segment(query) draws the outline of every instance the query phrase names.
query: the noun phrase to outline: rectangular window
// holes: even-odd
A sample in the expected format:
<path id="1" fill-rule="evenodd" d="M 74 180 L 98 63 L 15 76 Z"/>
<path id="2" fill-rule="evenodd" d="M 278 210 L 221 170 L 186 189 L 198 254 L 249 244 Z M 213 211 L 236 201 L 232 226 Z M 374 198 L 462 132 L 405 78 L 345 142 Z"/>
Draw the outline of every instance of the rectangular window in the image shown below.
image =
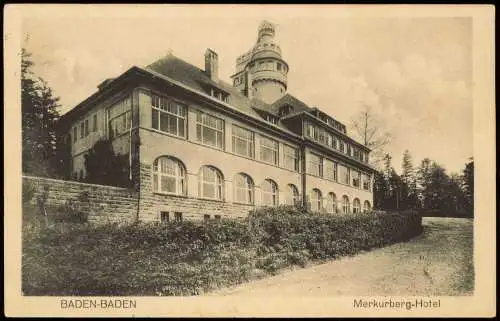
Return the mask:
<path id="1" fill-rule="evenodd" d="M 338 173 L 339 179 L 340 177 L 340 182 L 344 184 L 350 184 L 349 173 L 349 169 L 345 166 L 339 164 L 337 167 Z"/>
<path id="2" fill-rule="evenodd" d="M 327 179 L 335 181 L 337 180 L 337 170 L 336 163 L 327 159 L 324 159 L 324 177 Z"/>
<path id="3" fill-rule="evenodd" d="M 169 212 L 165 212 L 163 211 L 161 212 L 160 213 L 160 218 L 161 222 L 169 222 Z"/>
<path id="4" fill-rule="evenodd" d="M 332 138 L 332 148 L 337 149 L 338 149 L 338 141 L 336 137 L 334 135 Z"/>
<path id="5" fill-rule="evenodd" d="M 370 176 L 365 174 L 363 174 L 362 177 L 363 181 L 362 183 L 363 185 L 363 189 L 366 190 L 370 190 Z"/>
<path id="6" fill-rule="evenodd" d="M 299 171 L 299 160 L 298 149 L 294 148 L 290 146 L 285 145 L 284 144 L 283 149 L 284 154 L 283 161 L 284 162 L 283 167 L 294 171 Z"/>
<path id="7" fill-rule="evenodd" d="M 309 154 L 309 164 L 308 169 L 309 167 L 309 173 L 316 176 L 322 176 L 322 159 L 321 157 L 314 154 Z"/>
<path id="8" fill-rule="evenodd" d="M 175 221 L 178 222 L 182 222 L 183 218 L 183 214 L 180 212 L 176 212 L 174 213 Z"/>
<path id="9" fill-rule="evenodd" d="M 80 138 L 82 138 L 83 139 L 85 135 L 83 134 L 85 134 L 84 131 L 85 127 L 84 129 L 84 122 L 81 122 L 80 125 Z"/>
<path id="10" fill-rule="evenodd" d="M 94 114 L 93 116 L 93 120 L 92 131 L 95 132 L 97 131 L 97 114 Z"/>
<path id="11" fill-rule="evenodd" d="M 152 128 L 156 129 L 160 131 L 181 137 L 185 137 L 186 127 L 186 111 L 187 107 L 185 105 L 164 97 L 152 94 Z"/>
<path id="12" fill-rule="evenodd" d="M 237 126 L 233 125 L 232 130 L 232 149 L 233 153 L 247 157 L 254 158 L 254 133 L 250 131 Z"/>
<path id="13" fill-rule="evenodd" d="M 352 156 L 352 149 L 350 144 L 346 144 L 347 146 L 347 154 L 348 156 Z"/>
<path id="14" fill-rule="evenodd" d="M 78 129 L 76 125 L 73 129 L 73 142 L 76 142 L 77 140 L 78 133 Z"/>
<path id="15" fill-rule="evenodd" d="M 204 216 L 204 220 L 207 221 L 210 219 L 210 215 L 209 214 L 205 214 Z"/>
<path id="16" fill-rule="evenodd" d="M 221 218 L 221 216 L 220 215 L 216 215 L 213 217 L 217 220 L 220 220 Z"/>
<path id="17" fill-rule="evenodd" d="M 224 148 L 224 122 L 223 120 L 201 112 L 197 112 L 197 140 L 203 144 L 208 145 L 222 149 Z"/>
<path id="18" fill-rule="evenodd" d="M 87 119 L 86 118 L 84 122 L 85 124 L 85 137 L 89 135 L 89 120 Z"/>
<path id="19" fill-rule="evenodd" d="M 107 110 L 108 125 L 109 135 L 110 139 L 111 139 L 123 133 L 128 132 L 132 125 L 131 118 L 131 98 L 127 98 L 119 102 L 114 105 Z"/>
<path id="20" fill-rule="evenodd" d="M 282 66 L 281 63 L 278 62 L 277 65 L 277 70 L 280 71 L 281 71 L 282 67 L 281 69 Z"/>
<path id="21" fill-rule="evenodd" d="M 345 153 L 345 146 L 343 141 L 340 141 L 339 144 L 339 150 L 343 153 Z"/>
<path id="22" fill-rule="evenodd" d="M 355 170 L 353 170 L 352 173 L 352 186 L 360 188 L 360 172 Z"/>
<path id="23" fill-rule="evenodd" d="M 278 165 L 278 142 L 268 138 L 264 137 L 260 137 L 260 160 L 271 164 Z"/>

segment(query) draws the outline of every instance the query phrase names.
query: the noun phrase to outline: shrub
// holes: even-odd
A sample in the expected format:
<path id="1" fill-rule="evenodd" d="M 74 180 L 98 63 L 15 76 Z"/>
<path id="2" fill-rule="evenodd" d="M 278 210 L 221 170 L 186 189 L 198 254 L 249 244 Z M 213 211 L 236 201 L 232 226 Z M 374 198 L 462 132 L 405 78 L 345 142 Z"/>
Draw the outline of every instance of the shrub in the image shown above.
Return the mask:
<path id="1" fill-rule="evenodd" d="M 195 295 L 221 287 L 241 283 L 253 278 L 276 273 L 281 269 L 295 265 L 303 267 L 310 261 L 330 259 L 357 253 L 364 250 L 406 240 L 422 232 L 421 217 L 413 213 L 331 215 L 313 214 L 306 210 L 283 206 L 276 208 L 265 208 L 253 211 L 246 220 L 223 219 L 219 221 L 189 221 L 160 224 L 142 222 L 126 225 L 109 224 L 98 226 L 83 224 L 68 224 L 65 230 L 52 226 L 39 229 L 36 233 L 24 226 L 23 235 L 22 287 L 24 295 Z M 80 217 L 81 210 L 72 202 L 59 208 L 61 213 L 74 213 L 66 216 L 77 222 L 84 222 Z"/>

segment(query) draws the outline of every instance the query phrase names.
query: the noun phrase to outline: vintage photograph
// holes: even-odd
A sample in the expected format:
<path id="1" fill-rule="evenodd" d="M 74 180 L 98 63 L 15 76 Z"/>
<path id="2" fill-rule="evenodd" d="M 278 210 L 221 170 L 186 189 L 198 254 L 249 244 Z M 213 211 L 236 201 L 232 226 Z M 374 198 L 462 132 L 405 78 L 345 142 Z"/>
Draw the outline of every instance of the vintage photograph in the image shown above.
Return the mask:
<path id="1" fill-rule="evenodd" d="M 474 260 L 475 192 L 473 18 L 465 15 L 434 17 L 348 15 L 298 14 L 298 10 L 282 11 L 279 6 L 235 6 L 218 15 L 225 6 L 162 6 L 143 14 L 125 16 L 100 14 L 99 8 L 72 15 L 32 15 L 23 17 L 20 26 L 19 66 L 21 141 L 22 220 L 21 295 L 25 297 L 63 297 L 61 308 L 78 308 L 77 304 L 99 305 L 92 297 L 108 297 L 107 306 L 133 304 L 119 297 L 357 297 L 353 308 L 384 307 L 394 304 L 416 308 L 440 308 L 442 296 L 472 297 L 477 289 L 477 267 Z M 405 297 L 421 297 L 420 301 L 405 302 Z M 87 296 L 88 302 L 70 299 Z M 397 303 L 382 298 L 399 297 Z"/>

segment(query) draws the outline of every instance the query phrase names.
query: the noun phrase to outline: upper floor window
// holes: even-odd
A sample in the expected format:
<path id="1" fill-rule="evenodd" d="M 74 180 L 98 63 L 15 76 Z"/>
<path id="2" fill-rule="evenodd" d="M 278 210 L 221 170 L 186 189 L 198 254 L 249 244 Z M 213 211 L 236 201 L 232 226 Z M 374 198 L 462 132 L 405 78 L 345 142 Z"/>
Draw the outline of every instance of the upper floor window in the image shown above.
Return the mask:
<path id="1" fill-rule="evenodd" d="M 313 189 L 311 193 L 311 198 L 310 196 L 311 204 L 311 210 L 316 212 L 321 211 L 322 207 L 322 195 L 320 190 L 318 189 Z"/>
<path id="2" fill-rule="evenodd" d="M 223 120 L 207 114 L 201 112 L 197 112 L 197 140 L 202 143 L 208 145 L 216 147 L 220 149 L 224 149 L 224 122 Z"/>
<path id="3" fill-rule="evenodd" d="M 170 99 L 152 94 L 152 128 L 180 137 L 185 137 L 186 127 L 186 119 L 187 107 L 183 104 L 177 102 Z"/>
<path id="4" fill-rule="evenodd" d="M 347 146 L 347 154 L 348 156 L 352 156 L 352 148 L 350 144 L 346 144 Z"/>
<path id="5" fill-rule="evenodd" d="M 89 135 L 89 119 L 85 119 L 84 124 L 85 122 L 85 137 Z"/>
<path id="6" fill-rule="evenodd" d="M 160 157 L 153 162 L 153 191 L 173 194 L 178 195 L 186 195 L 187 190 L 186 179 L 186 171 L 184 165 L 179 160 L 168 157 Z"/>
<path id="7" fill-rule="evenodd" d="M 363 174 L 362 177 L 362 185 L 364 190 L 370 190 L 370 176 L 366 174 Z"/>
<path id="8" fill-rule="evenodd" d="M 222 175 L 219 170 L 213 167 L 209 166 L 204 166 L 200 169 L 199 178 L 199 193 L 200 197 L 221 200 L 223 199 L 223 179 Z"/>
<path id="9" fill-rule="evenodd" d="M 278 142 L 268 138 L 260 136 L 260 160 L 264 161 L 264 162 L 276 165 L 278 164 Z"/>
<path id="10" fill-rule="evenodd" d="M 309 173 L 316 176 L 322 176 L 322 159 L 320 156 L 313 154 L 309 154 L 308 160 L 309 159 L 308 165 Z"/>
<path id="11" fill-rule="evenodd" d="M 327 159 L 324 159 L 324 178 L 335 181 L 337 180 L 337 170 L 336 163 Z"/>
<path id="12" fill-rule="evenodd" d="M 241 173 L 234 176 L 234 189 L 235 191 L 234 196 L 234 200 L 237 202 L 247 204 L 254 204 L 254 184 L 252 179 L 246 174 Z"/>
<path id="13" fill-rule="evenodd" d="M 254 158 L 254 150 L 255 146 L 254 139 L 254 133 L 250 131 L 237 126 L 233 125 L 232 130 L 232 149 L 233 153 L 247 157 Z"/>
<path id="14" fill-rule="evenodd" d="M 350 169 L 345 166 L 339 164 L 337 167 L 338 169 L 338 175 L 340 179 L 340 182 L 344 184 L 350 184 L 350 179 L 349 170 Z"/>
<path id="15" fill-rule="evenodd" d="M 280 71 L 282 70 L 282 66 L 281 63 L 278 62 L 277 65 L 277 70 Z"/>
<path id="16" fill-rule="evenodd" d="M 215 88 L 211 88 L 210 93 L 211 96 L 216 98 L 219 100 L 223 101 L 227 103 L 229 100 L 229 96 L 228 94 L 223 92 L 220 90 Z"/>
<path id="17" fill-rule="evenodd" d="M 274 206 L 278 205 L 278 188 L 277 184 L 273 181 L 269 179 L 266 179 L 262 184 L 262 204 L 265 205 Z"/>
<path id="18" fill-rule="evenodd" d="M 343 153 L 345 153 L 345 146 L 343 141 L 340 141 L 339 144 L 339 150 Z"/>
<path id="19" fill-rule="evenodd" d="M 270 122 L 274 124 L 277 124 L 278 122 L 278 118 L 275 118 L 277 117 L 271 115 L 267 115 L 266 117 L 266 121 Z"/>
<path id="20" fill-rule="evenodd" d="M 96 132 L 97 130 L 97 114 L 94 114 L 92 118 L 92 132 Z"/>
<path id="21" fill-rule="evenodd" d="M 73 129 L 73 142 L 76 142 L 77 141 L 78 133 L 78 129 L 76 125 Z"/>
<path id="22" fill-rule="evenodd" d="M 130 129 L 132 125 L 131 116 L 131 99 L 127 98 L 109 108 L 107 111 L 108 126 L 109 132 L 109 137 L 112 138 L 116 137 L 116 136 L 126 132 Z"/>
<path id="23" fill-rule="evenodd" d="M 298 190 L 296 186 L 292 184 L 288 184 L 287 187 L 285 197 L 285 204 L 290 205 L 297 205 L 299 201 L 299 194 Z"/>
<path id="24" fill-rule="evenodd" d="M 355 170 L 352 170 L 351 174 L 352 178 L 352 186 L 360 188 L 360 182 L 361 178 L 360 176 L 360 172 Z"/>
<path id="25" fill-rule="evenodd" d="M 80 137 L 82 140 L 85 136 L 85 134 L 84 130 L 85 132 L 84 122 L 81 122 L 80 125 Z"/>
<path id="26" fill-rule="evenodd" d="M 283 167 L 294 171 L 299 171 L 299 162 L 298 149 L 292 147 L 284 144 L 283 149 L 284 154 L 283 157 Z"/>

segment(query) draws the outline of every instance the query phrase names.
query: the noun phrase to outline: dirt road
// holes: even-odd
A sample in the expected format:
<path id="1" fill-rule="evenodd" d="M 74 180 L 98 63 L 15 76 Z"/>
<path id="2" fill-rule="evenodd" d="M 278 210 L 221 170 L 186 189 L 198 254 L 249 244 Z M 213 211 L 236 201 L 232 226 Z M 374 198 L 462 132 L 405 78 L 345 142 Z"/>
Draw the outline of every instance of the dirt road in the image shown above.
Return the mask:
<path id="1" fill-rule="evenodd" d="M 241 285 L 234 288 L 224 289 L 206 295 L 271 296 L 339 296 L 370 295 L 379 296 L 388 295 L 425 296 L 472 295 L 474 281 L 473 258 L 473 230 L 472 219 L 444 218 L 424 218 L 424 234 L 406 243 L 400 243 L 350 257 L 322 264 L 286 272 L 276 276 Z"/>

